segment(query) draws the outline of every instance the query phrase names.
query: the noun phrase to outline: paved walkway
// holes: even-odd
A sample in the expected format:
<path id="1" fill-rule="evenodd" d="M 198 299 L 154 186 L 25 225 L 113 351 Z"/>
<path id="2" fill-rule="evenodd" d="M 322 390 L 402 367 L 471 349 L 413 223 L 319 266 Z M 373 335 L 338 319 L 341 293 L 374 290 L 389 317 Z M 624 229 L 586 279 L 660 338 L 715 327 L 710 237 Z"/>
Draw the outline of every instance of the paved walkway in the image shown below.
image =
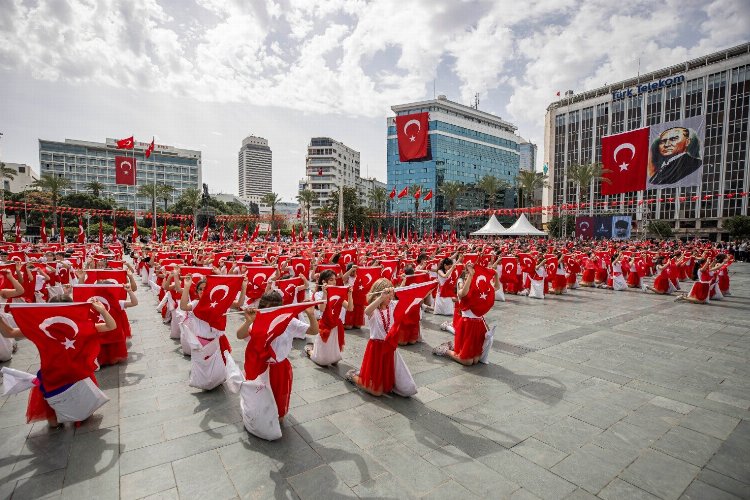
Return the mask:
<path id="1" fill-rule="evenodd" d="M 431 355 L 431 347 L 449 339 L 430 315 L 424 326 L 425 343 L 402 351 L 420 389 L 416 398 L 369 397 L 343 381 L 342 375 L 361 360 L 366 340 L 366 332 L 348 332 L 345 358 L 336 369 L 318 368 L 302 356 L 303 341 L 295 341 L 292 407 L 280 441 L 268 443 L 247 434 L 242 427 L 238 398 L 220 388 L 208 393 L 187 387 L 188 363 L 155 312 L 156 299 L 139 290 L 141 305 L 132 311 L 133 336 L 129 363 L 104 369 L 97 375 L 111 401 L 79 429 L 48 430 L 45 423 L 24 425 L 25 396 L 0 399 L 0 498 L 212 498 L 441 498 L 586 499 L 658 498 L 673 499 L 750 498 L 750 264 L 733 265 L 733 297 L 704 307 L 649 294 L 585 289 L 541 301 L 515 296 L 496 306 L 487 319 L 499 325 L 490 365 L 468 368 Z M 38 357 L 33 346 L 24 341 L 9 366 L 30 371 L 37 369 Z M 241 362 L 244 348 L 235 338 L 233 356 Z"/>

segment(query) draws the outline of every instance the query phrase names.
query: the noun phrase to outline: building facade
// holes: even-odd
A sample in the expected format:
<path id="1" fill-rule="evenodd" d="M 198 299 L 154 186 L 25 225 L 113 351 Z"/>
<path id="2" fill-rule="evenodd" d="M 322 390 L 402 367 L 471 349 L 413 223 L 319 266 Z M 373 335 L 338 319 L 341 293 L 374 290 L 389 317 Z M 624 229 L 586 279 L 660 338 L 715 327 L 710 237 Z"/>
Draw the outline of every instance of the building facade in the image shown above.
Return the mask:
<path id="1" fill-rule="evenodd" d="M 202 175 L 201 152 L 157 144 L 149 158 L 145 159 L 144 152 L 150 143 L 136 142 L 133 150 L 117 150 L 115 139 L 107 138 L 104 143 L 67 139 L 63 142 L 39 139 L 39 156 L 41 173 L 65 177 L 71 181 L 71 187 L 63 192 L 63 195 L 75 192 L 88 192 L 87 184 L 95 181 L 104 185 L 101 196 L 114 199 L 117 205 L 132 210 L 152 211 L 150 199 L 136 196 L 138 185 L 156 183 L 174 186 L 171 203 L 175 202 L 187 188 L 201 189 Z M 115 156 L 133 157 L 137 160 L 136 173 L 136 186 L 116 185 L 115 180 Z"/>
<path id="2" fill-rule="evenodd" d="M 387 119 L 387 183 L 390 190 L 394 187 L 399 191 L 406 186 L 421 185 L 423 196 L 432 189 L 433 200 L 419 203 L 420 210 L 435 213 L 449 210 L 440 188 L 446 182 L 457 182 L 465 186 L 463 194 L 457 199 L 456 210 L 472 210 L 485 208 L 485 198 L 475 185 L 486 175 L 492 175 L 513 185 L 520 166 L 519 144 L 524 140 L 515 133 L 517 127 L 495 115 L 453 102 L 441 95 L 437 99 L 394 106 L 390 107 L 397 116 L 425 112 L 429 113 L 428 147 L 430 155 L 427 161 L 400 162 L 394 116 Z M 391 212 L 414 212 L 414 197 L 408 196 L 391 202 Z M 494 208 L 514 206 L 514 196 L 509 189 L 498 198 Z M 449 222 L 441 220 L 434 226 L 436 230 L 447 229 Z M 471 221 L 466 229 L 471 230 L 483 223 L 481 219 Z"/>
<path id="3" fill-rule="evenodd" d="M 16 175 L 13 179 L 5 178 L 3 182 L 3 189 L 12 193 L 18 193 L 30 188 L 34 181 L 38 180 L 39 176 L 29 165 L 17 163 L 5 163 L 5 166 L 15 171 Z"/>
<path id="4" fill-rule="evenodd" d="M 239 197 L 246 201 L 258 204 L 263 196 L 272 192 L 272 152 L 266 139 L 254 136 L 249 136 L 242 140 L 242 146 L 238 154 L 238 165 Z"/>
<path id="5" fill-rule="evenodd" d="M 359 178 L 357 184 L 357 190 L 359 199 L 361 204 L 372 209 L 381 209 L 384 207 L 377 207 L 373 196 L 372 195 L 375 190 L 380 189 L 384 191 L 386 190 L 386 184 L 373 177 L 371 178 Z"/>
<path id="6" fill-rule="evenodd" d="M 306 158 L 306 177 L 299 181 L 299 190 L 310 190 L 316 194 L 316 198 L 311 208 L 318 208 L 327 204 L 333 199 L 337 199 L 339 186 L 357 188 L 360 177 L 360 153 L 340 142 L 327 137 L 313 137 L 308 146 Z"/>
<path id="7" fill-rule="evenodd" d="M 526 171 L 535 172 L 536 168 L 537 154 L 537 145 L 525 140 L 519 144 L 519 170 Z"/>
<path id="8" fill-rule="evenodd" d="M 599 205 L 607 201 L 607 211 L 632 215 L 637 228 L 652 220 L 664 220 L 672 226 L 677 236 L 693 236 L 721 237 L 721 220 L 735 215 L 748 215 L 748 198 L 733 193 L 747 192 L 750 187 L 748 165 L 750 94 L 750 43 L 748 43 L 584 93 L 566 93 L 566 98 L 551 104 L 546 111 L 544 163 L 549 165 L 549 188 L 545 190 L 545 205 L 575 203 L 577 199 L 577 188 L 567 177 L 567 169 L 570 164 L 601 162 L 601 137 L 649 126 L 705 115 L 705 137 L 701 154 L 703 166 L 701 183 L 697 186 L 652 189 L 609 196 L 601 196 L 601 181 L 595 181 L 589 189 L 587 199 Z M 591 208 L 590 212 L 603 209 Z"/>

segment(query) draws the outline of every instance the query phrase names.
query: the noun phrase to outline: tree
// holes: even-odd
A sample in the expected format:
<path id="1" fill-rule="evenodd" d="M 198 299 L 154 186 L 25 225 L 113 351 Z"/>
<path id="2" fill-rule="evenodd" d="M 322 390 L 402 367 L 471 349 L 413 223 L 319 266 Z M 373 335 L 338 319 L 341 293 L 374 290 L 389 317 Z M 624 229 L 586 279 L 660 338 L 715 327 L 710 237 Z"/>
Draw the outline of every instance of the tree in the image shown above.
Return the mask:
<path id="1" fill-rule="evenodd" d="M 189 188 L 184 190 L 176 202 L 172 207 L 172 213 L 188 215 L 194 215 L 195 212 L 200 206 L 202 198 L 202 192 L 196 188 Z"/>
<path id="2" fill-rule="evenodd" d="M 137 196 L 150 199 L 151 203 L 152 211 L 155 212 L 156 200 L 158 194 L 158 185 L 151 183 L 149 184 L 142 184 L 138 186 L 137 192 Z"/>
<path id="3" fill-rule="evenodd" d="M 377 187 L 372 190 L 371 195 L 371 200 L 374 211 L 379 214 L 385 213 L 386 209 L 385 209 L 388 199 L 388 194 L 385 188 Z M 382 222 L 382 217 L 378 217 L 378 230 L 381 230 Z"/>
<path id="4" fill-rule="evenodd" d="M 305 209 L 307 218 L 307 227 L 309 231 L 311 221 L 310 217 L 310 213 L 312 205 L 317 197 L 316 193 L 313 190 L 305 189 L 300 191 L 297 197 L 297 200 L 304 209 Z"/>
<path id="5" fill-rule="evenodd" d="M 533 194 L 536 189 L 540 189 L 547 186 L 547 175 L 540 172 L 526 171 L 520 171 L 516 178 L 516 185 L 519 190 L 521 190 L 521 194 L 519 197 L 520 204 L 523 208 L 532 205 Z"/>
<path id="6" fill-rule="evenodd" d="M 567 215 L 562 217 L 558 216 L 553 216 L 548 223 L 547 229 L 550 236 L 555 237 L 561 237 L 563 228 L 563 224 L 565 224 L 565 234 L 570 235 L 575 231 L 575 217 L 571 215 Z"/>
<path id="7" fill-rule="evenodd" d="M 164 211 L 167 211 L 169 201 L 171 201 L 175 189 L 173 186 L 164 184 L 157 184 L 157 198 L 158 198 L 164 201 Z"/>
<path id="8" fill-rule="evenodd" d="M 98 181 L 91 181 L 86 184 L 85 187 L 87 190 L 91 191 L 91 194 L 95 197 L 99 197 L 101 192 L 103 191 L 106 186 Z"/>
<path id="9" fill-rule="evenodd" d="M 53 226 L 56 232 L 58 226 L 57 211 L 58 203 L 63 191 L 71 186 L 71 181 L 66 178 L 52 174 L 43 174 L 41 178 L 35 181 L 31 186 L 50 193 L 53 207 Z"/>
<path id="10" fill-rule="evenodd" d="M 477 183 L 477 187 L 481 190 L 484 191 L 487 196 L 488 202 L 488 208 L 492 210 L 495 206 L 495 202 L 498 191 L 503 191 L 508 189 L 512 186 L 506 181 L 497 177 L 487 174 Z"/>
<path id="11" fill-rule="evenodd" d="M 271 210 L 271 230 L 273 231 L 275 228 L 275 214 L 276 206 L 281 200 L 278 194 L 274 193 L 267 193 L 260 199 L 261 203 L 270 206 Z"/>
<path id="12" fill-rule="evenodd" d="M 577 189 L 576 194 L 577 204 L 584 203 L 588 201 L 591 188 L 592 182 L 597 180 L 611 185 L 611 180 L 602 176 L 612 172 L 608 169 L 604 169 L 601 163 L 589 163 L 587 164 L 572 164 L 568 166 L 567 175 L 567 179 L 575 184 Z"/>
<path id="13" fill-rule="evenodd" d="M 737 215 L 726 219 L 722 223 L 722 228 L 730 233 L 730 235 L 736 238 L 746 238 L 750 237 L 750 216 Z"/>
<path id="14" fill-rule="evenodd" d="M 465 186 L 459 182 L 449 181 L 444 183 L 440 186 L 440 190 L 448 204 L 451 230 L 454 230 L 454 223 L 455 225 L 454 217 L 457 198 L 465 191 Z"/>
<path id="15" fill-rule="evenodd" d="M 7 167 L 5 163 L 0 162 L 0 224 L 2 224 L 2 221 L 5 216 L 5 179 L 13 180 L 17 174 L 16 170 L 11 168 Z M 0 227 L 0 234 L 2 234 L 3 229 Z"/>
<path id="16" fill-rule="evenodd" d="M 369 217 L 370 213 L 369 209 L 361 204 L 356 188 L 344 187 L 342 191 L 343 205 L 343 218 L 345 227 L 353 227 L 364 228 L 369 222 Z M 331 198 L 326 206 L 327 210 L 331 215 L 334 220 L 338 212 L 338 196 Z M 319 212 L 319 219 L 321 212 L 326 213 L 321 210 Z"/>
<path id="17" fill-rule="evenodd" d="M 674 234 L 671 226 L 668 222 L 661 220 L 652 220 L 647 224 L 646 229 L 647 234 L 651 236 L 660 238 L 665 239 L 672 238 Z"/>

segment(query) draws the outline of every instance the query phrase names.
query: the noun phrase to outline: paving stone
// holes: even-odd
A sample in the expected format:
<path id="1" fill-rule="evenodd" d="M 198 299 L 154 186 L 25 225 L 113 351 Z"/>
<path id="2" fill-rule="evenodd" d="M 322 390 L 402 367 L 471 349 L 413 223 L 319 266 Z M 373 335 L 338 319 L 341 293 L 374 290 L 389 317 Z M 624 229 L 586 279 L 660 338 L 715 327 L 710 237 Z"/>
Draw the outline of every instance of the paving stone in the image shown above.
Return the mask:
<path id="1" fill-rule="evenodd" d="M 334 425 L 328 418 L 320 418 L 318 419 L 302 423 L 295 426 L 295 430 L 308 442 L 315 441 L 341 432 L 339 428 Z"/>
<path id="2" fill-rule="evenodd" d="M 312 443 L 312 448 L 335 472 L 337 476 L 345 482 L 348 486 L 352 487 L 386 473 L 385 469 L 368 453 L 360 448 L 344 434 L 337 434 Z"/>
<path id="3" fill-rule="evenodd" d="M 588 444 L 575 451 L 549 470 L 595 495 L 626 467 L 631 461 L 630 457 L 611 450 L 607 450 L 594 445 Z"/>
<path id="4" fill-rule="evenodd" d="M 700 471 L 697 479 L 716 488 L 734 495 L 740 498 L 750 498 L 750 484 L 743 483 L 732 478 L 706 468 L 705 468 Z"/>
<path id="5" fill-rule="evenodd" d="M 537 433 L 534 437 L 539 440 L 559 450 L 570 453 L 579 448 L 602 432 L 602 429 L 571 417 L 567 417 Z"/>
<path id="6" fill-rule="evenodd" d="M 388 472 L 399 477 L 411 493 L 421 496 L 427 494 L 437 485 L 448 480 L 449 476 L 440 469 L 431 464 L 410 449 L 397 443 L 373 447 L 369 452 Z M 406 475 L 402 473 L 407 470 L 411 472 Z"/>
<path id="7" fill-rule="evenodd" d="M 507 497 L 519 488 L 518 485 L 506 479 L 485 465 L 475 460 L 471 459 L 466 461 L 459 461 L 453 464 L 443 467 L 443 470 L 449 474 L 454 480 L 476 495 L 486 498 L 491 497 Z"/>
<path id="8" fill-rule="evenodd" d="M 741 420 L 712 411 L 701 408 L 695 408 L 681 421 L 680 425 L 687 428 L 709 435 L 722 440 L 727 438 Z"/>
<path id="9" fill-rule="evenodd" d="M 451 480 L 440 485 L 421 498 L 428 500 L 454 500 L 458 498 L 465 499 L 475 499 L 482 498 L 475 495 L 455 481 Z"/>
<path id="10" fill-rule="evenodd" d="M 370 479 L 352 487 L 353 492 L 360 498 L 383 499 L 405 499 L 410 500 L 418 498 L 410 493 L 402 486 L 397 478 L 387 472 L 372 479 Z"/>
<path id="11" fill-rule="evenodd" d="M 695 479 L 680 498 L 683 500 L 735 500 L 740 498 L 732 494 L 719 489 Z"/>
<path id="12" fill-rule="evenodd" d="M 60 498 L 62 491 L 65 469 L 59 469 L 54 471 L 24 478 L 15 482 L 15 488 L 13 488 L 13 481 L 7 484 L 8 489 L 7 494 L 0 495 L 3 498 L 11 498 L 11 491 L 13 499 L 24 500 L 30 500 Z"/>
<path id="13" fill-rule="evenodd" d="M 654 496 L 654 495 L 618 478 L 616 478 L 603 489 L 599 492 L 598 497 L 604 500 L 658 500 L 658 497 Z"/>
<path id="14" fill-rule="evenodd" d="M 657 451 L 646 450 L 620 475 L 622 479 L 661 498 L 668 499 L 677 499 L 695 478 L 700 469 L 695 466 L 669 456 Z"/>
<path id="15" fill-rule="evenodd" d="M 571 414 L 572 417 L 602 429 L 607 429 L 618 421 L 626 417 L 630 412 L 613 404 L 608 404 L 599 402 L 592 405 L 588 405 Z"/>
<path id="16" fill-rule="evenodd" d="M 165 464 L 136 472 L 120 477 L 120 498 L 124 500 L 137 499 L 175 488 L 176 484 L 171 464 Z"/>
<path id="17" fill-rule="evenodd" d="M 520 455 L 545 468 L 550 468 L 567 456 L 567 453 L 558 450 L 534 438 L 529 438 L 510 449 Z"/>
<path id="18" fill-rule="evenodd" d="M 694 406 L 690 405 L 666 398 L 659 396 L 652 399 L 649 403 L 653 405 L 657 406 L 677 412 L 685 415 L 695 408 Z"/>
<path id="19" fill-rule="evenodd" d="M 214 450 L 195 455 L 173 462 L 172 466 L 177 487 L 180 495 L 189 498 L 209 497 L 213 500 L 222 500 L 236 497 L 237 493 L 224 468 L 218 453 Z"/>
<path id="20" fill-rule="evenodd" d="M 697 466 L 702 467 L 714 454 L 721 444 L 721 440 L 681 427 L 675 427 L 653 444 L 651 446 L 652 448 L 663 452 Z"/>
<path id="21" fill-rule="evenodd" d="M 323 465 L 288 479 L 295 492 L 302 499 L 317 499 L 325 497 L 330 498 L 357 498 L 353 491 L 342 481 L 337 476 L 333 470 L 327 465 Z"/>
<path id="22" fill-rule="evenodd" d="M 477 459 L 509 480 L 517 484 L 543 499 L 561 499 L 575 490 L 575 486 L 544 468 L 508 450 L 502 450 Z"/>
<path id="23" fill-rule="evenodd" d="M 708 463 L 706 467 L 722 474 L 733 478 L 746 484 L 750 484 L 750 452 L 750 422 L 742 420 L 728 437 Z"/>
<path id="24" fill-rule="evenodd" d="M 71 447 L 69 462 L 66 471 L 62 494 L 62 498 L 70 498 L 75 499 L 86 498 L 117 499 L 120 493 L 119 488 L 120 471 L 118 458 L 120 454 L 119 445 L 119 433 L 117 428 L 99 430 L 76 436 Z"/>

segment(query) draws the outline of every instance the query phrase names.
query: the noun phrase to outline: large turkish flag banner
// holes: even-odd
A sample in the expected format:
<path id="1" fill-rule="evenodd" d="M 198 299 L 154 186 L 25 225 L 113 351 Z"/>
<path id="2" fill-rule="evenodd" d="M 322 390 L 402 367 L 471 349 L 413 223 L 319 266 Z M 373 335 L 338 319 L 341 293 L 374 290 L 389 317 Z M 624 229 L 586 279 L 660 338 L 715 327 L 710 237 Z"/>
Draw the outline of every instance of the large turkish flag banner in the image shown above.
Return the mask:
<path id="1" fill-rule="evenodd" d="M 642 190 L 646 188 L 647 167 L 649 152 L 649 126 L 624 133 L 602 137 L 602 162 L 605 172 L 602 176 L 601 195 L 611 195 Z"/>
<path id="2" fill-rule="evenodd" d="M 136 185 L 136 159 L 132 157 L 122 156 L 115 156 L 116 180 L 116 184 L 121 185 Z"/>
<path id="3" fill-rule="evenodd" d="M 426 112 L 413 114 L 397 116 L 395 120 L 400 161 L 403 162 L 425 159 L 428 155 L 428 126 L 429 114 Z"/>

